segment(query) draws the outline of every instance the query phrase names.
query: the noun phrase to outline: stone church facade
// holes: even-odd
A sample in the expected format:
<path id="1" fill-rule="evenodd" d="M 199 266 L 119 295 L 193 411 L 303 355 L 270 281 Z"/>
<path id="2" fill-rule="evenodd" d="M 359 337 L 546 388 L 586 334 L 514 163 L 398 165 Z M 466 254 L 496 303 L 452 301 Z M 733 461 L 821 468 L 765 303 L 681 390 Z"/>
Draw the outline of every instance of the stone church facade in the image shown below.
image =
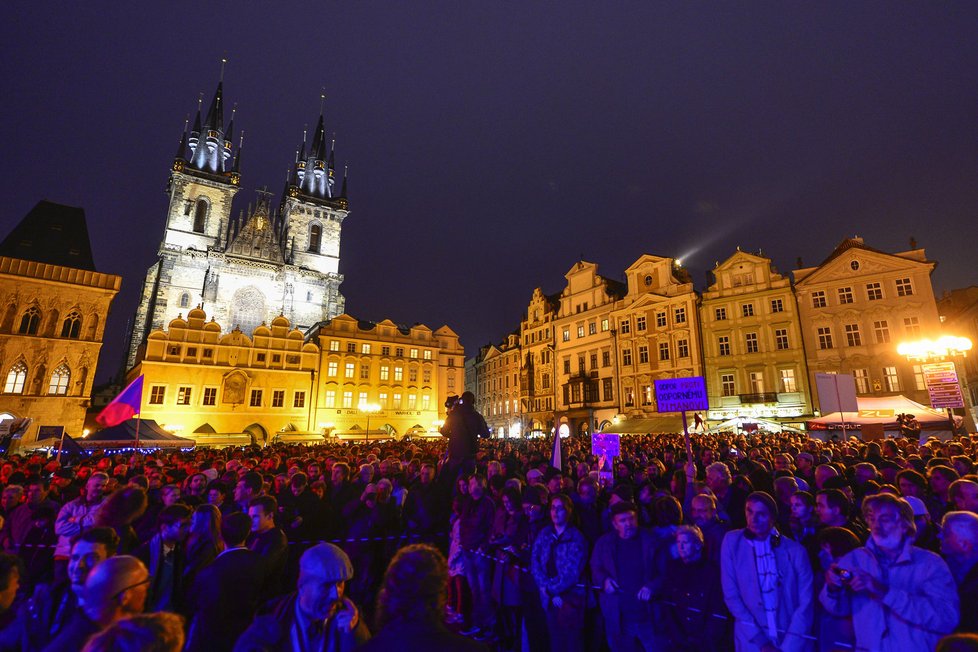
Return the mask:
<path id="1" fill-rule="evenodd" d="M 223 87 L 220 82 L 204 119 L 199 108 L 192 130 L 184 133 L 170 172 L 165 232 L 156 260 L 147 273 L 140 302 L 133 321 L 127 368 L 137 363 L 149 334 L 200 306 L 229 332 L 237 328 L 247 335 L 281 315 L 301 331 L 344 313 L 344 299 L 339 290 L 343 278 L 339 271 L 341 225 L 348 213 L 345 175 L 339 190 L 335 186 L 335 158 L 332 144 L 327 142 L 322 112 L 311 143 L 303 143 L 290 177 L 275 207 L 270 193 L 259 191 L 246 208 L 235 215 L 231 205 L 240 187 L 241 142 L 234 146 L 234 115 L 225 125 Z"/>

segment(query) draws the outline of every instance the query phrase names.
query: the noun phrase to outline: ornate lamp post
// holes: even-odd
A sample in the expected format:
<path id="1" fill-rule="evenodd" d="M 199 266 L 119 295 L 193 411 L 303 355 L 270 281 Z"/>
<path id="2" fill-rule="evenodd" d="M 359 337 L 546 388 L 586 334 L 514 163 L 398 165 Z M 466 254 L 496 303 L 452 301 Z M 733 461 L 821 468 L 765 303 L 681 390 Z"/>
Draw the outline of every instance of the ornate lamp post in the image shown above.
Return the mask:
<path id="1" fill-rule="evenodd" d="M 366 414 L 366 423 L 365 442 L 369 442 L 370 432 L 370 420 L 371 414 L 376 413 L 380 411 L 380 405 L 373 403 L 361 403 L 357 406 L 359 411 Z"/>

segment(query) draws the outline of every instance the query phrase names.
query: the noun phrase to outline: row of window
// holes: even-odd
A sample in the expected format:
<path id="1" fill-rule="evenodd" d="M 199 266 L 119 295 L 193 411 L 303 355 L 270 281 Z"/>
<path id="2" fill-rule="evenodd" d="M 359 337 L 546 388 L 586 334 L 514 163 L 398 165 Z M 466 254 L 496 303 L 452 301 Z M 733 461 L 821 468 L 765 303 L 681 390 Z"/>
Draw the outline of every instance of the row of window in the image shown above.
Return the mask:
<path id="1" fill-rule="evenodd" d="M 193 406 L 194 388 L 190 386 L 178 386 L 176 395 L 175 406 Z M 200 406 L 208 407 L 217 406 L 218 387 L 204 387 L 201 393 Z M 150 387 L 150 393 L 148 403 L 152 405 L 163 405 L 166 399 L 167 387 L 162 385 L 155 385 Z M 275 408 L 285 407 L 286 401 L 286 390 L 276 389 L 271 391 L 271 400 L 270 407 Z M 251 390 L 249 400 L 249 407 L 264 407 L 265 390 L 256 388 Z M 292 408 L 304 408 L 306 401 L 306 391 L 298 390 L 293 392 Z"/>
<path id="2" fill-rule="evenodd" d="M 197 359 L 199 352 L 203 360 L 211 360 L 214 355 L 214 349 L 207 347 L 187 346 L 185 349 L 183 345 L 177 344 L 171 344 L 167 346 L 167 355 L 171 356 Z M 253 360 L 257 363 L 265 363 L 270 359 L 272 364 L 281 364 L 283 357 L 281 353 L 272 353 L 269 359 L 269 354 L 265 352 L 256 352 Z M 301 354 L 285 354 L 286 363 L 290 365 L 297 365 L 301 363 Z"/>
<path id="3" fill-rule="evenodd" d="M 7 394 L 24 394 L 29 367 L 23 362 L 18 362 L 13 365 L 7 374 L 3 391 Z M 47 394 L 52 395 L 67 395 L 71 373 L 68 365 L 60 364 L 52 373 L 49 379 Z"/>
<path id="4" fill-rule="evenodd" d="M 578 355 L 578 371 L 583 375 L 588 369 L 593 370 L 598 369 L 598 351 L 591 351 L 586 356 L 583 354 Z M 601 367 L 610 367 L 611 363 L 610 350 L 604 350 L 600 352 Z M 565 374 L 571 374 L 571 358 L 567 355 L 563 360 L 563 368 Z M 586 362 L 590 363 L 589 367 L 586 366 Z M 548 379 L 549 375 L 545 374 Z"/>
<path id="5" fill-rule="evenodd" d="M 687 323 L 687 313 L 685 307 L 678 307 L 673 309 L 673 326 L 679 326 Z M 654 316 L 655 322 L 655 327 L 661 329 L 669 326 L 667 310 L 656 311 Z M 648 327 L 647 315 L 636 315 L 634 322 L 636 332 L 645 332 Z M 622 335 L 631 333 L 632 320 L 630 316 L 619 320 L 619 331 Z"/>
<path id="6" fill-rule="evenodd" d="M 672 358 L 672 345 L 668 342 L 658 342 L 658 360 L 663 362 L 668 361 Z M 680 359 L 687 358 L 690 356 L 688 339 L 678 339 L 675 344 L 676 357 Z M 638 364 L 648 364 L 650 359 L 649 347 L 646 345 L 641 345 L 637 347 L 637 356 Z M 622 349 L 622 362 L 623 366 L 631 366 L 633 362 L 632 348 L 626 347 Z"/>
<path id="7" fill-rule="evenodd" d="M 359 363 L 359 371 L 355 362 L 347 362 L 344 366 L 344 378 L 352 379 L 358 375 L 360 380 L 366 380 L 370 378 L 371 365 L 367 363 Z M 379 372 L 379 380 L 384 381 L 404 382 L 404 368 L 400 366 L 393 366 L 393 378 L 391 365 L 380 365 Z M 339 377 L 339 361 L 327 361 L 327 377 L 334 378 Z M 408 370 L 408 382 L 418 382 L 418 369 L 412 366 Z M 422 382 L 430 384 L 432 377 L 432 370 L 425 367 L 422 371 Z"/>
<path id="8" fill-rule="evenodd" d="M 373 345 L 370 343 L 361 343 L 359 352 L 364 355 L 370 355 L 373 351 Z M 339 352 L 341 349 L 341 341 L 332 339 L 329 343 L 329 352 Z M 346 353 L 357 353 L 357 342 L 346 342 Z M 432 360 L 432 349 L 420 350 L 421 359 L 426 360 Z M 405 357 L 405 347 L 393 347 L 394 357 Z M 382 356 L 391 356 L 392 347 L 388 345 L 384 345 L 380 347 Z M 419 358 L 419 348 L 410 348 L 408 351 L 408 357 L 412 359 Z M 453 366 L 454 360 L 449 357 L 448 366 Z"/>
<path id="9" fill-rule="evenodd" d="M 482 386 L 483 392 L 494 391 L 504 389 L 508 389 L 510 386 L 510 374 L 504 374 L 504 380 L 494 376 L 492 379 L 487 379 L 482 382 Z M 514 373 L 512 376 L 512 387 L 518 387 L 518 373 Z"/>
<path id="10" fill-rule="evenodd" d="M 570 383 L 563 386 L 563 399 L 565 404 L 586 403 L 591 403 L 599 401 L 611 402 L 615 400 L 613 388 L 614 382 L 612 378 L 606 378 L 602 380 L 600 395 L 597 383 L 591 382 L 580 382 Z"/>
<path id="11" fill-rule="evenodd" d="M 915 295 L 912 279 L 908 277 L 895 280 L 896 297 L 906 297 Z M 869 301 L 881 300 L 885 297 L 882 282 L 865 283 L 864 289 L 866 298 Z M 855 300 L 854 288 L 850 286 L 836 288 L 836 298 L 839 305 L 852 304 Z M 812 308 L 824 308 L 828 306 L 828 291 L 820 290 L 811 292 Z"/>
<path id="12" fill-rule="evenodd" d="M 860 324 L 856 323 L 843 324 L 845 339 L 845 345 L 851 347 L 863 345 L 863 337 Z M 873 320 L 873 337 L 876 344 L 884 344 L 891 342 L 890 326 L 888 320 Z M 818 348 L 822 350 L 835 348 L 835 342 L 832 326 L 820 326 L 816 330 Z M 921 328 L 918 317 L 908 317 L 903 319 L 904 331 L 907 337 L 915 338 L 921 336 Z"/>
<path id="13" fill-rule="evenodd" d="M 776 328 L 773 330 L 775 347 L 778 350 L 786 350 L 790 348 L 789 332 L 787 328 Z M 757 332 L 749 332 L 744 334 L 743 349 L 744 353 L 751 354 L 759 352 L 759 336 Z M 717 354 L 720 356 L 729 356 L 733 354 L 731 339 L 729 335 L 717 336 Z"/>
<path id="14" fill-rule="evenodd" d="M 785 311 L 784 298 L 776 298 L 769 301 L 769 314 L 783 313 Z M 755 310 L 755 302 L 746 302 L 739 305 L 740 309 L 741 317 L 752 317 L 758 314 Z M 728 319 L 728 312 L 726 306 L 714 307 L 714 321 L 724 321 Z"/>
<path id="15" fill-rule="evenodd" d="M 418 395 L 413 393 L 407 394 L 405 403 L 403 394 L 399 392 L 391 392 L 382 391 L 378 393 L 377 403 L 381 409 L 390 409 L 427 410 L 431 408 L 431 398 L 429 394 L 422 394 L 420 398 L 420 409 L 418 405 Z M 340 393 L 335 390 L 324 390 L 324 407 L 329 408 L 335 408 L 339 407 L 348 409 L 367 404 L 369 400 L 369 392 L 363 390 L 357 394 L 357 400 L 354 404 L 354 392 L 350 390 L 344 391 Z"/>
<path id="16" fill-rule="evenodd" d="M 24 313 L 21 318 L 17 332 L 19 335 L 37 335 L 39 330 L 42 315 L 38 307 L 32 305 Z M 76 311 L 71 311 L 62 322 L 60 336 L 64 338 L 75 339 L 79 339 L 82 322 L 82 318 L 80 313 Z"/>
<path id="17" fill-rule="evenodd" d="M 205 233 L 207 218 L 209 210 L 209 204 L 207 199 L 203 197 L 198 197 L 195 202 L 190 200 L 186 201 L 184 205 L 184 215 L 189 217 L 193 210 L 193 223 L 192 230 L 196 233 Z M 318 224 L 312 224 L 309 228 L 309 235 L 307 251 L 313 253 L 320 253 L 321 249 L 322 233 L 322 227 Z"/>

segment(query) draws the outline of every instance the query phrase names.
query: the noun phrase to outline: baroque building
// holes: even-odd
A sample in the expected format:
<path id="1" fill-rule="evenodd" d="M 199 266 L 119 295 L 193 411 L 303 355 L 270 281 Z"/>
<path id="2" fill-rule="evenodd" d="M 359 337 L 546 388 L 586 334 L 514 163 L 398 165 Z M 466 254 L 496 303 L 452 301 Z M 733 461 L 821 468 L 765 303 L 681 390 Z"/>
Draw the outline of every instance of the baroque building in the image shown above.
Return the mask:
<path id="1" fill-rule="evenodd" d="M 169 173 L 165 229 L 156 260 L 146 274 L 141 300 L 133 320 L 127 366 L 134 366 L 149 334 L 200 305 L 220 323 L 226 334 L 236 329 L 247 335 L 282 314 L 301 331 L 344 312 L 344 300 L 338 289 L 343 279 L 339 271 L 341 225 L 348 213 L 345 176 L 340 188 L 336 188 L 334 147 L 327 138 L 322 110 L 311 143 L 303 142 L 277 206 L 273 206 L 270 193 L 260 190 L 246 209 L 234 214 L 231 203 L 241 188 L 241 162 L 243 138 L 234 146 L 235 127 L 234 112 L 226 123 L 222 81 L 217 88 L 204 118 L 199 104 L 193 128 L 184 131 Z"/>
<path id="2" fill-rule="evenodd" d="M 520 327 L 522 359 L 519 391 L 521 413 L 525 416 L 524 431 L 537 433 L 550 432 L 554 425 L 555 390 L 557 374 L 556 335 L 554 324 L 559 308 L 559 294 L 545 295 L 540 288 L 535 288 Z"/>
<path id="3" fill-rule="evenodd" d="M 654 391 L 654 380 L 701 375 L 702 362 L 699 331 L 698 298 L 688 273 L 674 259 L 645 254 L 626 269 L 627 292 L 620 306 L 613 314 L 613 322 L 616 326 L 619 379 L 622 411 L 630 419 L 659 418 Z M 645 430 L 653 430 L 655 423 L 648 423 Z"/>
<path id="4" fill-rule="evenodd" d="M 807 367 L 798 310 L 790 279 L 778 273 L 768 257 L 738 250 L 711 271 L 712 282 L 701 296 L 700 321 L 703 333 L 703 357 L 710 409 L 706 417 L 712 420 L 725 420 L 736 417 L 759 418 L 797 418 L 812 414 Z"/>
<path id="5" fill-rule="evenodd" d="M 579 260 L 565 275 L 566 285 L 559 295 L 559 307 L 553 326 L 556 336 L 556 368 L 555 401 L 560 426 L 566 424 L 571 433 L 591 433 L 603 429 L 619 412 L 619 392 L 614 381 L 618 376 L 616 366 L 616 346 L 613 313 L 626 293 L 624 284 L 598 274 L 598 266 L 594 263 Z"/>
<path id="6" fill-rule="evenodd" d="M 305 342 L 302 333 L 283 316 L 275 317 L 269 326 L 259 324 L 249 336 L 237 328 L 228 333 L 199 306 L 188 312 L 186 319 L 178 317 L 170 321 L 166 330 L 156 329 L 147 338 L 144 355 L 127 376 L 130 381 L 140 375 L 144 375 L 141 417 L 157 421 L 161 427 L 182 436 L 203 441 L 211 434 L 246 433 L 257 443 L 269 442 L 279 432 L 313 430 L 312 404 L 313 376 L 319 364 L 319 348 L 314 344 Z"/>
<path id="7" fill-rule="evenodd" d="M 375 438 L 423 434 L 437 430 L 446 415 L 444 404 L 448 396 L 461 394 L 464 387 L 464 353 L 456 333 L 446 325 L 433 331 L 425 325 L 400 326 L 389 320 L 366 322 L 344 314 L 316 325 L 309 336 L 321 348 L 321 361 L 315 380 L 314 403 L 317 429 L 339 437 L 361 439 L 369 435 Z"/>
<path id="8" fill-rule="evenodd" d="M 476 408 L 484 417 L 494 437 L 519 436 L 524 428 L 520 399 L 521 352 L 519 332 L 508 335 L 505 341 L 497 345 L 485 345 L 473 361 L 474 376 L 472 380 L 475 386 L 473 393 L 476 397 Z"/>
<path id="9" fill-rule="evenodd" d="M 97 272 L 94 264 L 84 210 L 41 200 L 0 244 L 0 296 L 3 302 L 0 324 L 0 378 L 3 382 L 0 398 L 0 418 L 30 418 L 34 420 L 23 438 L 23 444 L 36 440 L 40 426 L 63 426 L 71 436 L 82 436 L 94 375 L 103 342 L 105 323 L 113 300 L 121 286 L 121 276 Z"/>
<path id="10" fill-rule="evenodd" d="M 809 386 L 818 405 L 814 374 L 821 372 L 850 374 L 854 376 L 857 395 L 878 396 L 902 395 L 928 406 L 929 398 L 920 364 L 912 363 L 896 352 L 901 341 L 938 337 L 941 327 L 931 281 L 936 262 L 927 259 L 924 250 L 913 245 L 911 250 L 895 253 L 887 253 L 866 245 L 861 237 L 853 237 L 842 241 L 819 266 L 794 270 L 795 288 L 809 368 Z"/>

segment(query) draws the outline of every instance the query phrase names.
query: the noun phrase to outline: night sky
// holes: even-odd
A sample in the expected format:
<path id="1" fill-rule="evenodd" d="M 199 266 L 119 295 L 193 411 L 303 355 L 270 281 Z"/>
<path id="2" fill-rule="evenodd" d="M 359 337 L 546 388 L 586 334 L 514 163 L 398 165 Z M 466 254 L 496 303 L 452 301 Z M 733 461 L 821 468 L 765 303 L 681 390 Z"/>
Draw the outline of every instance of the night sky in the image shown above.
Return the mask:
<path id="1" fill-rule="evenodd" d="M 290 3 L 246 2 L 6 3 L 0 23 L 0 138 L 3 144 L 1 236 L 43 198 L 86 209 L 97 268 L 125 279 L 110 318 L 99 376 L 102 381 L 119 369 L 126 326 L 164 230 L 167 175 L 183 125 L 201 90 L 209 103 L 226 54 L 225 98 L 238 107 L 234 129 L 246 131 L 237 212 L 265 185 L 278 196 L 306 124 L 314 126 L 325 86 L 327 130 L 336 134 L 338 168 L 350 164 L 350 215 L 344 223 L 340 262 L 348 311 L 359 318 L 454 327 L 469 353 L 516 328 L 535 286 L 556 293 L 567 270 L 582 256 L 614 279 L 642 253 L 681 257 L 702 290 L 708 269 L 739 247 L 769 255 L 783 272 L 822 261 L 842 238 L 860 234 L 874 248 L 903 251 L 912 235 L 939 264 L 934 279 L 937 291 L 978 283 L 973 258 L 978 187 L 978 12 L 978 3 L 420 2 Z"/>

